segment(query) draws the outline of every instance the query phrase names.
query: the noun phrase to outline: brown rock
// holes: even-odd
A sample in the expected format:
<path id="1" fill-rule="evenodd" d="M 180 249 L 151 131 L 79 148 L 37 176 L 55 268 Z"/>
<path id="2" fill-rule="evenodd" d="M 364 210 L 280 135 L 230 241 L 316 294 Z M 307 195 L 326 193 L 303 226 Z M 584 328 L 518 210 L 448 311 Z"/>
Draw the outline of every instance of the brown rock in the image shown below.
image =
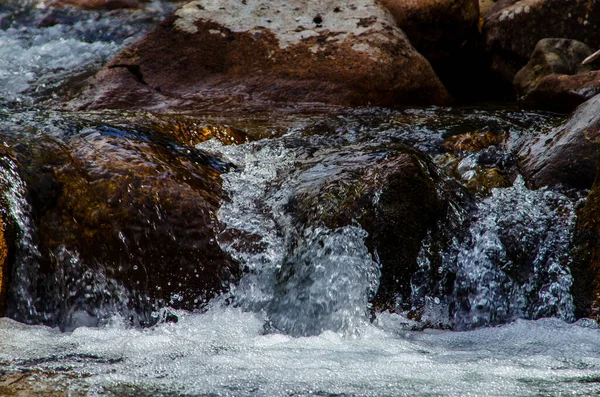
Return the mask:
<path id="1" fill-rule="evenodd" d="M 0 316 L 4 316 L 4 312 L 6 296 L 9 284 L 8 275 L 8 244 L 6 240 L 5 231 L 5 225 L 1 218 L 0 220 Z"/>
<path id="2" fill-rule="evenodd" d="M 476 151 L 481 150 L 492 145 L 496 145 L 504 141 L 504 136 L 493 134 L 488 131 L 483 132 L 476 132 L 454 135 L 446 139 L 444 146 L 447 150 L 456 151 Z"/>
<path id="3" fill-rule="evenodd" d="M 591 71 L 572 75 L 568 75 L 552 74 L 541 78 L 535 88 L 521 99 L 522 106 L 526 108 L 541 109 L 557 112 L 566 113 L 573 111 L 576 107 L 600 93 L 600 71 Z"/>
<path id="4" fill-rule="evenodd" d="M 513 84 L 520 101 L 524 107 L 552 110 L 562 112 L 569 112 L 573 110 L 580 104 L 600 92 L 600 74 L 592 71 L 592 65 L 582 65 L 583 61 L 593 53 L 590 47 L 579 41 L 567 39 L 543 39 L 537 44 L 528 64 L 516 74 Z"/>
<path id="5" fill-rule="evenodd" d="M 128 8 L 140 8 L 140 3 L 136 0 L 58 0 L 52 3 L 53 6 L 63 6 L 67 5 L 90 10 L 110 10 Z"/>
<path id="6" fill-rule="evenodd" d="M 573 262 L 571 266 L 571 270 L 573 277 L 573 285 L 572 290 L 575 306 L 575 314 L 577 318 L 588 317 L 600 322 L 600 180 L 596 178 L 584 205 L 577 213 L 577 221 L 574 234 Z"/>
<path id="7" fill-rule="evenodd" d="M 525 146 L 519 154 L 519 168 L 533 186 L 538 187 L 560 183 L 580 188 L 589 188 L 595 179 L 600 143 L 600 95 L 597 95 L 581 105 L 577 109 L 563 125 L 554 129 L 549 133 L 536 137 L 533 142 Z"/>
<path id="8" fill-rule="evenodd" d="M 203 0 L 188 3 L 141 40 L 119 54 L 95 76 L 90 85 L 70 106 L 78 108 L 187 109 L 197 110 L 212 106 L 225 107 L 279 102 L 288 103 L 324 103 L 336 105 L 393 105 L 399 103 L 447 103 L 448 95 L 427 61 L 413 49 L 403 33 L 396 27 L 392 16 L 371 0 L 363 0 L 344 7 L 330 0 L 316 4 L 309 2 L 254 1 L 250 2 Z"/>
<path id="9" fill-rule="evenodd" d="M 62 144 L 46 139 L 19 146 L 18 160 L 26 176 L 35 222 L 39 231 L 39 270 L 33 288 L 37 314 L 42 318 L 24 318 L 30 322 L 43 322 L 67 328 L 77 325 L 93 325 L 104 316 L 117 312 L 130 316 L 133 324 L 148 324 L 159 319 L 151 313 L 167 305 L 191 310 L 202 307 L 210 299 L 228 288 L 239 277 L 239 266 L 221 250 L 215 240 L 219 229 L 215 214 L 219 206 L 221 190 L 217 159 L 188 147 L 182 148 L 159 137 L 138 136 L 123 130 L 105 126 L 85 129 Z M 13 313 L 18 320 L 26 313 Z"/>
<path id="10" fill-rule="evenodd" d="M 588 45 L 594 50 L 600 47 L 600 35 L 598 34 L 600 21 L 600 3 L 595 1 L 527 0 L 516 1 L 510 0 L 505 2 L 499 2 L 487 11 L 483 28 L 485 48 L 492 60 L 492 69 L 507 83 L 511 83 L 519 70 L 526 64 L 536 45 L 542 38 L 556 37 L 578 40 Z"/>

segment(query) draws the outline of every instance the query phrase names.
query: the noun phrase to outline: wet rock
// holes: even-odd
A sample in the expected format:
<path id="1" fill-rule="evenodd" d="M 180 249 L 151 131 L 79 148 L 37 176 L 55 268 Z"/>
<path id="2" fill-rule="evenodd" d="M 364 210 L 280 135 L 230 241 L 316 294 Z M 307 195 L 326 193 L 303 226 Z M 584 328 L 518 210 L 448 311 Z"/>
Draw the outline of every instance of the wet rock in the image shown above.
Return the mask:
<path id="1" fill-rule="evenodd" d="M 148 115 L 152 123 L 152 128 L 160 133 L 186 145 L 193 146 L 210 139 L 216 139 L 225 145 L 236 144 L 241 144 L 246 142 L 250 139 L 244 132 L 226 125 L 213 125 L 205 123 L 190 117 L 178 115 Z"/>
<path id="2" fill-rule="evenodd" d="M 411 278 L 417 269 L 416 259 L 427 231 L 434 227 L 443 210 L 442 200 L 436 192 L 435 172 L 424 158 L 415 151 L 400 147 L 391 150 L 367 152 L 356 149 L 349 153 L 336 153 L 325 150 L 314 153 L 299 166 L 306 170 L 304 178 L 312 178 L 302 185 L 288 208 L 301 225 L 323 225 L 331 229 L 358 224 L 367 232 L 366 245 L 381 265 L 381 273 L 379 289 L 373 301 L 374 307 L 380 310 L 411 309 Z M 318 170 L 327 170 L 327 176 L 318 177 Z M 284 267 L 283 274 L 290 273 Z"/>
<path id="3" fill-rule="evenodd" d="M 5 233 L 6 229 L 4 221 L 0 218 L 0 316 L 4 315 L 6 295 L 9 286 L 8 273 L 8 244 Z"/>
<path id="4" fill-rule="evenodd" d="M 140 2 L 136 0 L 57 0 L 52 3 L 53 6 L 63 6 L 67 5 L 90 10 L 111 10 L 127 8 L 140 8 Z"/>
<path id="5" fill-rule="evenodd" d="M 525 107 L 543 109 L 561 112 L 569 112 L 573 110 L 580 104 L 600 92 L 600 72 L 593 72 L 591 64 L 582 65 L 583 61 L 592 54 L 592 49 L 585 44 L 576 40 L 562 39 L 542 39 L 536 46 L 527 65 L 516 74 L 513 84 L 521 103 Z"/>
<path id="6" fill-rule="evenodd" d="M 474 82 L 475 54 L 475 49 L 479 34 L 478 23 L 480 15 L 478 0 L 383 0 L 381 3 L 388 8 L 397 21 L 399 27 L 406 33 L 411 43 L 432 65 L 438 75 L 454 96 L 458 95 Z"/>
<path id="7" fill-rule="evenodd" d="M 454 135 L 446 139 L 444 146 L 447 150 L 454 151 L 478 151 L 486 148 L 490 146 L 499 144 L 504 141 L 504 136 L 495 134 L 488 131 L 484 131 L 482 132 L 476 132 Z"/>
<path id="8" fill-rule="evenodd" d="M 185 148 L 155 137 L 113 127 L 102 126 L 84 128 L 76 135 L 59 142 L 47 138 L 33 140 L 17 147 L 19 164 L 27 184 L 37 235 L 39 255 L 35 279 L 31 281 L 30 293 L 34 297 L 35 311 L 27 313 L 13 306 L 11 316 L 25 322 L 42 322 L 68 329 L 80 325 L 97 325 L 113 313 L 120 313 L 134 324 L 151 324 L 159 320 L 159 308 L 166 306 L 191 310 L 203 307 L 207 301 L 228 288 L 239 277 L 239 266 L 221 250 L 215 240 L 218 225 L 215 214 L 219 206 L 221 192 L 219 162 L 211 156 L 190 147 Z"/>
<path id="9" fill-rule="evenodd" d="M 590 46 L 595 50 L 600 47 L 600 35 L 597 34 L 600 21 L 600 5 L 596 2 L 591 1 L 573 2 L 566 2 L 559 0 L 523 0 L 519 1 L 510 0 L 498 2 L 486 12 L 483 33 L 485 44 L 485 49 L 491 57 L 492 63 L 491 67 L 507 85 L 512 82 L 517 72 L 526 64 L 536 45 L 541 39 L 554 37 L 578 40 Z"/>
<path id="10" fill-rule="evenodd" d="M 571 270 L 573 277 L 573 286 L 572 290 L 575 306 L 575 314 L 577 318 L 593 318 L 600 322 L 600 181 L 597 177 L 585 201 L 585 205 L 578 210 L 576 226 L 573 241 L 575 248 L 573 252 L 573 262 L 571 266 Z"/>
<path id="11" fill-rule="evenodd" d="M 406 37 L 396 26 L 392 16 L 372 0 L 363 0 L 347 5 L 329 1 L 316 3 L 303 1 L 229 1 L 201 0 L 187 3 L 142 39 L 119 54 L 92 79 L 87 89 L 68 106 L 79 109 L 122 108 L 163 110 L 167 108 L 197 110 L 212 106 L 221 108 L 277 103 L 325 103 L 335 105 L 393 105 L 399 103 L 447 103 L 448 94 L 427 61 L 413 49 Z"/>
<path id="12" fill-rule="evenodd" d="M 560 183 L 579 188 L 589 188 L 594 181 L 600 146 L 600 94 L 595 96 L 577 108 L 577 109 L 563 125 L 554 129 L 549 133 L 540 135 L 522 149 L 519 154 L 519 168 L 532 186 L 538 187 Z"/>

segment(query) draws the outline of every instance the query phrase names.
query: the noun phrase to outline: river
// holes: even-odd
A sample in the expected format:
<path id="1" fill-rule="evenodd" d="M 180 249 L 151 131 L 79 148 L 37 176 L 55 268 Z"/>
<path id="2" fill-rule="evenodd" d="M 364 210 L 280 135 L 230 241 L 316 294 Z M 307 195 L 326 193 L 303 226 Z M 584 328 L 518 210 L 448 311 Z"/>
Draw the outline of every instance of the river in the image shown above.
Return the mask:
<path id="1" fill-rule="evenodd" d="M 248 132 L 249 142 L 228 146 L 214 139 L 197 144 L 195 149 L 219 158 L 217 165 L 234 164 L 236 168 L 222 174 L 224 199 L 216 215 L 226 236 L 232 229 L 259 238 L 260 245 L 222 238 L 215 241 L 245 269 L 238 285 L 195 312 L 172 309 L 168 304 L 151 313 L 158 322 L 150 327 L 132 326 L 126 305 L 131 296 L 105 274 L 83 274 L 95 283 L 75 306 L 44 305 L 39 296 L 60 301 L 72 292 L 58 289 L 36 296 L 34 285 L 39 259 L 33 210 L 26 194 L 28 181 L 8 157 L 0 164 L 5 214 L 17 227 L 18 275 L 9 295 L 10 318 L 0 318 L 0 395 L 117 396 L 537 396 L 598 395 L 600 391 L 600 331 L 594 320 L 575 320 L 569 266 L 575 211 L 587 193 L 563 188 L 531 190 L 514 170 L 514 157 L 527 138 L 551 129 L 563 120 L 560 116 L 518 110 L 512 107 L 483 105 L 478 107 L 399 109 L 368 108 L 249 114 L 241 112 L 199 114 L 198 120 L 231 126 Z M 68 146 L 78 136 L 113 139 L 117 142 L 148 142 L 137 115 L 108 112 L 62 112 L 48 109 L 115 54 L 174 9 L 171 3 L 154 0 L 141 12 L 101 14 L 93 12 L 48 13 L 41 2 L 8 1 L 0 5 L 0 134 L 9 144 L 33 149 L 36 141 L 52 140 Z M 367 232 L 357 224 L 332 229 L 316 224 L 296 224 L 287 206 L 299 190 L 319 189 L 319 184 L 357 164 L 371 164 L 386 158 L 397 145 L 419 150 L 440 174 L 439 191 L 457 181 L 455 205 L 439 225 L 443 233 L 424 238 L 411 291 L 424 305 L 417 319 L 410 310 L 372 314 L 369 302 L 378 288 L 381 266 L 366 246 Z M 503 137 L 502 144 L 449 158 L 443 145 L 449 136 L 488 131 Z M 477 182 L 478 177 L 497 167 L 506 169 L 506 182 L 495 187 Z M 306 264 L 301 272 L 290 272 L 283 296 L 277 274 L 291 261 Z M 527 256 L 527 270 L 520 274 L 511 258 Z M 66 258 L 76 276 L 79 256 L 74 252 Z M 451 294 L 440 293 L 451 274 L 454 288 Z M 434 262 L 440 279 L 428 279 Z M 444 241 L 441 254 L 432 248 L 440 240 Z"/>

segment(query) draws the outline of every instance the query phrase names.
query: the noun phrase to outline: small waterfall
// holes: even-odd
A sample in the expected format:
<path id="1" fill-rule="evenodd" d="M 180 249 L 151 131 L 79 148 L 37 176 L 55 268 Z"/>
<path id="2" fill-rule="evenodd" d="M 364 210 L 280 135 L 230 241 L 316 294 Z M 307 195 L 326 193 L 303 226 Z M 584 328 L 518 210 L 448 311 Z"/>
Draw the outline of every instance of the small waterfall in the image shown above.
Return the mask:
<path id="1" fill-rule="evenodd" d="M 27 323 L 39 321 L 39 314 L 35 306 L 34 298 L 39 265 L 38 261 L 40 253 L 34 240 L 34 229 L 31 214 L 31 207 L 26 198 L 26 185 L 18 173 L 16 164 L 9 156 L 4 156 L 0 163 L 0 184 L 3 189 L 2 198 L 8 213 L 9 221 L 14 223 L 16 238 L 14 260 L 9 295 L 9 304 L 7 308 L 7 315 Z"/>
<path id="2" fill-rule="evenodd" d="M 226 227 L 219 240 L 221 246 L 236 258 L 245 268 L 247 273 L 233 293 L 233 302 L 246 310 L 266 312 L 270 327 L 294 335 L 316 335 L 328 329 L 351 334 L 368 319 L 368 301 L 376 293 L 380 275 L 379 266 L 373 259 L 365 245 L 366 232 L 355 225 L 332 230 L 322 227 L 304 229 L 294 224 L 285 212 L 285 207 L 294 193 L 296 181 L 288 178 L 295 159 L 293 150 L 286 149 L 281 142 L 275 143 L 259 142 L 233 147 L 211 141 L 200 145 L 204 150 L 217 150 L 242 167 L 241 171 L 223 175 L 223 187 L 229 196 L 217 215 Z"/>
<path id="3" fill-rule="evenodd" d="M 436 270 L 440 279 L 453 284 L 449 296 L 428 296 L 426 315 L 428 319 L 444 323 L 443 316 L 449 316 L 450 324 L 460 329 L 510 322 L 519 318 L 534 319 L 553 316 L 568 321 L 574 321 L 574 306 L 570 291 L 572 280 L 569 268 L 570 262 L 571 238 L 575 220 L 574 200 L 565 195 L 548 189 L 528 190 L 522 177 L 517 177 L 513 187 L 493 190 L 491 196 L 479 202 L 468 231 L 462 240 L 456 235 L 450 241 L 447 248 L 439 256 L 440 267 Z M 427 268 L 437 261 L 431 255 L 436 255 L 427 244 L 423 249 L 419 258 L 420 266 Z M 413 289 L 421 289 L 423 285 L 415 285 Z M 437 291 L 444 289 L 438 286 Z"/>

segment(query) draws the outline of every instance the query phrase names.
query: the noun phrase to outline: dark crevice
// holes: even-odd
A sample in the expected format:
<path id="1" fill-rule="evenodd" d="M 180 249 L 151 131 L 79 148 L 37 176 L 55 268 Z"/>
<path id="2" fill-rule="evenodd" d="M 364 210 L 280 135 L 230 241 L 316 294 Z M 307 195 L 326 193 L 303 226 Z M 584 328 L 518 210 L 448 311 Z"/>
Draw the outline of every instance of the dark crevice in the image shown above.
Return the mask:
<path id="1" fill-rule="evenodd" d="M 141 71 L 140 65 L 115 64 L 117 65 L 113 65 L 109 66 L 109 69 L 120 68 L 126 68 L 136 79 L 136 80 L 145 85 L 149 85 L 144 80 L 143 75 Z"/>

